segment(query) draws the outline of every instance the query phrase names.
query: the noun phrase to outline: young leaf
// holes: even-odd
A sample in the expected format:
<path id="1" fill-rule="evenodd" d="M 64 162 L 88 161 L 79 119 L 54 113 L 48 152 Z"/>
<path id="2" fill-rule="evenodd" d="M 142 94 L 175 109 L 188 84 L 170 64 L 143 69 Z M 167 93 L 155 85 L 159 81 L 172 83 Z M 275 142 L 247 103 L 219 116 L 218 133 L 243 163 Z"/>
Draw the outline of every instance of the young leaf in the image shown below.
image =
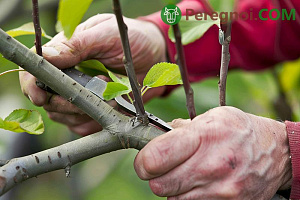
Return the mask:
<path id="1" fill-rule="evenodd" d="M 128 94 L 131 90 L 129 90 L 127 86 L 120 83 L 112 82 L 108 82 L 105 90 L 103 94 L 103 98 L 107 101 L 112 99 L 116 97 L 124 94 Z"/>
<path id="2" fill-rule="evenodd" d="M 151 69 L 150 69 L 145 78 L 143 82 L 143 86 L 152 87 L 158 87 L 166 85 L 173 85 L 182 84 L 182 81 L 179 68 L 178 65 L 164 62 L 154 65 Z"/>
<path id="3" fill-rule="evenodd" d="M 220 21 L 219 17 L 218 20 L 212 20 L 208 15 L 207 20 L 196 20 L 195 17 L 192 16 L 187 20 L 184 18 L 183 17 L 179 23 L 179 26 L 181 31 L 182 37 L 182 44 L 185 45 L 189 44 L 199 39 L 206 33 L 208 29 L 214 25 L 220 26 Z M 172 42 L 175 42 L 175 37 L 172 28 L 170 28 L 168 33 L 170 38 Z"/>
<path id="4" fill-rule="evenodd" d="M 58 23 L 60 23 L 62 28 L 63 28 L 65 36 L 69 39 L 71 38 L 75 29 L 82 19 L 82 18 L 86 12 L 93 0 L 60 0 L 59 4 L 58 15 Z"/>
<path id="5" fill-rule="evenodd" d="M 4 120 L 0 118 L 0 128 L 11 131 L 19 133 L 22 132 L 26 132 L 30 134 L 33 134 L 38 135 L 43 133 L 44 131 L 44 126 L 43 121 L 41 116 L 37 111 L 21 109 L 19 109 L 14 111 L 7 117 Z"/>
<path id="6" fill-rule="evenodd" d="M 14 37 L 26 35 L 34 35 L 35 33 L 34 26 L 32 22 L 24 24 L 20 27 L 7 31 L 6 33 L 12 37 Z M 47 35 L 43 29 L 42 30 L 42 36 L 48 39 L 52 39 L 52 37 Z"/>
<path id="7" fill-rule="evenodd" d="M 109 71 L 108 72 L 108 73 L 110 77 L 114 82 L 123 84 L 124 85 L 128 87 L 129 88 L 131 88 L 130 81 L 129 83 L 129 78 L 127 76 L 119 75 L 118 73 L 117 77 L 113 72 Z"/>
<path id="8" fill-rule="evenodd" d="M 107 74 L 108 72 L 108 70 L 106 68 L 100 61 L 96 60 L 86 60 L 88 61 L 84 61 L 78 64 L 76 68 L 77 69 L 82 72 L 91 76 L 95 76 L 101 74 Z"/>

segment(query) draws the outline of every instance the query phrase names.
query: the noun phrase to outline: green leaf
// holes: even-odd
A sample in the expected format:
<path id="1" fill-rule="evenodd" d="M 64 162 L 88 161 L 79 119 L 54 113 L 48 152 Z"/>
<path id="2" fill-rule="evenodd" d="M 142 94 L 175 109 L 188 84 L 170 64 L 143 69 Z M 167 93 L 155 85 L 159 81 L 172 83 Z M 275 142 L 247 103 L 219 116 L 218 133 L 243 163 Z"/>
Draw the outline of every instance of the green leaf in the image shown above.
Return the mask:
<path id="1" fill-rule="evenodd" d="M 7 31 L 6 33 L 11 36 L 14 37 L 26 35 L 34 35 L 35 33 L 34 26 L 32 22 L 24 24 L 20 27 Z M 42 30 L 42 36 L 48 39 L 52 39 L 52 37 L 47 35 L 43 29 Z"/>
<path id="2" fill-rule="evenodd" d="M 4 121 L 1 117 L 0 119 L 0 128 L 11 131 L 19 133 L 22 132 L 26 132 L 30 134 L 41 135 L 44 131 L 44 126 L 42 118 L 38 111 L 30 110 L 20 109 L 13 111 Z"/>
<path id="3" fill-rule="evenodd" d="M 185 45 L 189 44 L 199 39 L 206 33 L 208 29 L 214 25 L 220 26 L 220 21 L 219 17 L 217 20 L 212 20 L 208 15 L 207 20 L 196 20 L 195 17 L 191 16 L 187 21 L 186 18 L 182 18 L 180 22 L 179 21 L 179 26 L 181 31 L 182 37 L 182 44 Z M 172 28 L 170 28 L 168 33 L 170 38 L 172 42 L 175 42 L 175 39 L 174 34 Z M 217 34 L 216 37 L 217 39 Z"/>
<path id="4" fill-rule="evenodd" d="M 114 82 L 123 84 L 124 85 L 128 87 L 129 88 L 131 88 L 130 81 L 129 83 L 129 78 L 127 76 L 119 75 L 120 74 L 116 75 L 112 72 L 110 71 L 108 71 L 108 73 L 110 77 Z"/>
<path id="5" fill-rule="evenodd" d="M 182 84 L 182 81 L 180 71 L 178 65 L 164 62 L 154 65 L 151 69 L 150 69 L 145 78 L 143 82 L 143 85 L 149 87 L 158 87 L 166 85 L 173 85 Z"/>
<path id="6" fill-rule="evenodd" d="M 58 23 L 60 23 L 62 28 L 63 28 L 65 36 L 69 39 L 70 39 L 77 26 L 81 21 L 84 15 L 88 9 L 93 0 L 60 0 L 59 4 L 58 15 Z"/>
<path id="7" fill-rule="evenodd" d="M 77 69 L 82 72 L 91 76 L 95 76 L 101 74 L 107 74 L 108 72 L 108 70 L 106 68 L 100 61 L 96 60 L 87 60 L 89 61 L 84 61 L 78 64 L 76 68 Z"/>
<path id="8" fill-rule="evenodd" d="M 284 64 L 281 72 L 279 78 L 285 92 L 295 91 L 299 91 L 300 85 L 300 59 L 298 59 L 298 60 L 290 62 L 288 62 Z"/>
<path id="9" fill-rule="evenodd" d="M 108 81 L 107 86 L 103 94 L 103 98 L 107 101 L 112 99 L 118 96 L 120 96 L 124 94 L 127 94 L 132 91 L 127 87 L 127 86 L 120 83 L 113 82 L 109 82 Z"/>

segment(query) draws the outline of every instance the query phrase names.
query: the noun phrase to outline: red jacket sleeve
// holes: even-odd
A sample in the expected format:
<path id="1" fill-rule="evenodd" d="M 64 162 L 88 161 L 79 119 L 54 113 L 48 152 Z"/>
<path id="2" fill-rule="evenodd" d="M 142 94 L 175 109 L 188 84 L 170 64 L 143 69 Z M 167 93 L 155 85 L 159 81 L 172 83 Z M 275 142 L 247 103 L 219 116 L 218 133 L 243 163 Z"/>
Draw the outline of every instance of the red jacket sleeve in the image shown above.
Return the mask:
<path id="1" fill-rule="evenodd" d="M 296 200 L 300 199 L 300 153 L 299 149 L 300 145 L 300 123 L 290 122 L 286 121 L 285 123 L 287 127 L 288 138 L 289 138 L 290 153 L 292 164 L 293 181 L 292 182 L 292 189 L 290 198 L 293 200 Z"/>
<path id="2" fill-rule="evenodd" d="M 230 47 L 231 59 L 229 68 L 241 68 L 247 70 L 258 70 L 267 68 L 273 66 L 277 63 L 288 60 L 292 60 L 300 57 L 300 19 L 299 14 L 300 8 L 300 4 L 299 0 L 286 0 L 278 1 L 262 0 L 258 1 L 254 0 L 239 0 L 236 6 L 238 13 L 244 12 L 253 13 L 253 20 L 249 19 L 245 21 L 241 20 L 234 21 L 232 27 L 232 41 Z M 196 81 L 209 76 L 218 76 L 221 59 L 221 46 L 218 41 L 218 28 L 214 26 L 208 30 L 202 38 L 189 45 L 184 46 L 188 69 L 191 81 Z M 270 19 L 263 21 L 259 19 L 259 11 L 262 9 L 280 9 L 278 10 L 287 9 L 288 14 L 292 8 L 296 8 L 296 20 L 280 20 L 275 21 Z M 160 29 L 164 35 L 166 42 L 169 56 L 171 61 L 174 62 L 174 57 L 176 52 L 174 43 L 170 41 L 167 34 L 169 27 L 160 19 L 160 12 L 141 18 L 144 20 L 150 21 L 156 24 Z M 208 8 L 203 4 L 202 0 L 183 0 L 179 5 L 184 16 L 187 8 L 196 10 L 194 12 L 208 12 Z M 268 13 L 264 12 L 262 16 L 266 18 Z"/>

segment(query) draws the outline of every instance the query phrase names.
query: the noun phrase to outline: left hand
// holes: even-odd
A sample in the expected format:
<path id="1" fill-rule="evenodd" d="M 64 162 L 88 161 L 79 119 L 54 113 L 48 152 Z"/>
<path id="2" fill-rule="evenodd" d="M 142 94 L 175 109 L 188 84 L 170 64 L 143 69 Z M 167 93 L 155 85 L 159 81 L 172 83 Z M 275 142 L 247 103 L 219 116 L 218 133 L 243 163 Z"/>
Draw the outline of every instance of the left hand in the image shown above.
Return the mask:
<path id="1" fill-rule="evenodd" d="M 154 139 L 139 152 L 135 160 L 134 166 L 139 177 L 144 180 L 149 180 L 149 184 L 152 190 L 157 196 L 168 197 L 168 200 L 231 199 L 246 199 L 267 200 L 271 199 L 278 189 L 287 189 L 291 183 L 291 163 L 289 157 L 289 151 L 287 135 L 284 123 L 279 122 L 269 119 L 245 113 L 238 109 L 230 107 L 220 107 L 211 110 L 201 115 L 190 121 L 174 120 L 175 126 L 180 127 Z"/>

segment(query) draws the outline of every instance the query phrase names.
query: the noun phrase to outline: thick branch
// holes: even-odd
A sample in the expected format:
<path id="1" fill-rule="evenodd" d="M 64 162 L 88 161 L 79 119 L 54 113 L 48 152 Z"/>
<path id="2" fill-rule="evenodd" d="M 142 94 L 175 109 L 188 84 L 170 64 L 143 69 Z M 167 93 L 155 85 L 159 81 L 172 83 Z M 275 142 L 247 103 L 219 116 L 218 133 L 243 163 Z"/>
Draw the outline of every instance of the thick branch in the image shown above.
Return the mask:
<path id="1" fill-rule="evenodd" d="M 222 45 L 221 65 L 220 72 L 219 91 L 219 105 L 222 106 L 226 106 L 226 84 L 228 72 L 228 68 L 230 60 L 230 55 L 229 48 L 231 40 L 231 31 L 232 23 L 230 22 L 226 24 L 226 30 L 224 35 L 221 34 L 219 37 L 224 37 L 224 42 L 222 39 L 219 41 L 222 41 L 221 45 Z"/>
<path id="2" fill-rule="evenodd" d="M 27 71 L 36 77 L 66 99 L 71 102 L 93 118 L 103 126 L 105 130 L 104 132 L 86 137 L 50 150 L 45 151 L 38 154 L 39 160 L 43 160 L 44 165 L 43 169 L 39 168 L 28 168 L 29 165 L 32 166 L 37 163 L 36 158 L 32 155 L 28 157 L 17 159 L 0 168 L 0 194 L 2 194 L 10 189 L 14 185 L 19 182 L 27 179 L 33 176 L 66 167 L 67 159 L 59 159 L 58 152 L 63 156 L 69 155 L 72 164 L 74 164 L 94 156 L 102 154 L 113 150 L 124 148 L 130 148 L 141 149 L 152 139 L 159 135 L 163 134 L 164 132 L 152 126 L 137 125 L 133 126 L 132 119 L 119 113 L 106 103 L 76 82 L 47 61 L 33 52 L 0 29 L 0 52 L 3 56 L 19 65 Z M 90 146 L 87 142 L 96 142 Z M 27 159 L 28 165 L 22 164 Z M 15 168 L 20 165 L 21 171 Z M 47 161 L 49 154 L 51 161 Z M 21 165 L 12 164 L 19 162 Z M 13 180 L 16 175 L 17 177 L 16 181 Z M 17 171 L 14 175 L 13 170 Z M 106 145 L 112 146 L 107 147 Z M 54 160 L 56 157 L 57 161 Z M 53 165 L 54 162 L 57 164 Z M 89 141 L 90 139 L 94 141 Z"/>
<path id="3" fill-rule="evenodd" d="M 179 66 L 183 82 L 183 84 L 186 96 L 186 103 L 189 115 L 192 120 L 196 115 L 195 107 L 194 102 L 194 97 L 193 90 L 191 87 L 188 77 L 188 75 L 186 63 L 184 52 L 181 39 L 181 33 L 178 24 L 172 26 L 173 28 L 174 33 L 176 42 L 177 56 L 177 63 Z"/>
<path id="4" fill-rule="evenodd" d="M 54 171 L 60 169 L 64 169 L 73 165 L 77 163 L 101 154 L 102 154 L 117 150 L 122 149 L 122 146 L 117 136 L 113 136 L 109 131 L 103 131 L 74 141 L 69 143 L 28 156 L 14 159 L 10 160 L 7 164 L 1 167 L 0 174 L 0 194 L 3 194 L 9 190 L 15 185 L 24 181 L 28 179 L 50 171 Z"/>
<path id="5" fill-rule="evenodd" d="M 117 21 L 121 38 L 123 47 L 124 57 L 124 64 L 127 75 L 129 79 L 133 94 L 134 98 L 134 104 L 136 111 L 137 115 L 137 119 L 143 123 L 143 124 L 147 124 L 149 123 L 147 115 L 145 112 L 143 101 L 141 95 L 141 88 L 137 80 L 133 65 L 132 57 L 131 52 L 128 35 L 128 28 L 126 24 L 124 22 L 119 0 L 113 0 L 113 9 L 116 16 Z"/>

